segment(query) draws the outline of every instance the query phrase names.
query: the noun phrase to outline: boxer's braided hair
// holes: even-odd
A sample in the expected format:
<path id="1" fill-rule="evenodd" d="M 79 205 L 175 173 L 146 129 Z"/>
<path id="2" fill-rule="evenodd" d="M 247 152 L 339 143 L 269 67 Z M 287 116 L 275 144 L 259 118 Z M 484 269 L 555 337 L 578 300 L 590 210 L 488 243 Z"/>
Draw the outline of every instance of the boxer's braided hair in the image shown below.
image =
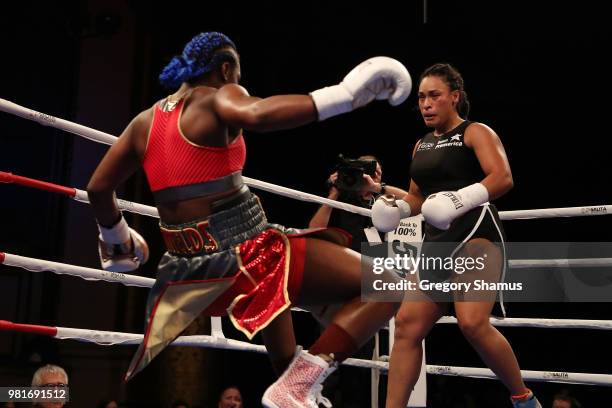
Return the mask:
<path id="1" fill-rule="evenodd" d="M 460 117 L 464 119 L 467 119 L 470 109 L 470 105 L 467 94 L 464 88 L 464 80 L 458 70 L 451 65 L 446 63 L 438 63 L 429 67 L 421 74 L 419 82 L 421 82 L 425 77 L 434 76 L 441 78 L 449 87 L 451 91 L 459 91 L 460 93 L 459 101 L 457 105 L 457 111 Z"/>
<path id="2" fill-rule="evenodd" d="M 189 82 L 205 74 L 212 72 L 224 62 L 237 63 L 235 57 L 232 53 L 222 50 L 225 48 L 230 47 L 236 50 L 236 46 L 230 38 L 223 34 L 218 32 L 205 32 L 197 35 L 187 43 L 181 55 L 174 57 L 170 62 L 162 71 L 159 77 L 160 83 L 165 87 L 169 89 L 174 89 L 180 86 L 184 82 Z"/>

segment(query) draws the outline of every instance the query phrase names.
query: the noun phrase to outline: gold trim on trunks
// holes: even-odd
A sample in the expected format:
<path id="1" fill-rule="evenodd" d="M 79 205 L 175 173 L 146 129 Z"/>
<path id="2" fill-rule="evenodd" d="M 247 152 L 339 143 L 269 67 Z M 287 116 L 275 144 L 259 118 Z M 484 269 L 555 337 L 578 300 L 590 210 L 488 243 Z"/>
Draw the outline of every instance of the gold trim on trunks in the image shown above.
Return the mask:
<path id="1" fill-rule="evenodd" d="M 170 253 L 180 255 L 194 255 L 202 253 L 209 254 L 215 252 L 219 249 L 219 245 L 212 235 L 208 231 L 209 222 L 207 220 L 197 223 L 195 227 L 188 227 L 180 229 L 172 229 L 166 228 L 160 225 L 162 236 L 167 249 Z"/>
<path id="2" fill-rule="evenodd" d="M 133 358 L 126 376 L 126 381 L 132 377 L 146 366 L 156 356 L 188 327 L 192 321 L 211 305 L 235 283 L 237 276 L 227 279 L 220 279 L 212 281 L 181 282 L 167 284 L 157 300 L 157 304 L 153 310 L 148 325 L 147 334 Z"/>

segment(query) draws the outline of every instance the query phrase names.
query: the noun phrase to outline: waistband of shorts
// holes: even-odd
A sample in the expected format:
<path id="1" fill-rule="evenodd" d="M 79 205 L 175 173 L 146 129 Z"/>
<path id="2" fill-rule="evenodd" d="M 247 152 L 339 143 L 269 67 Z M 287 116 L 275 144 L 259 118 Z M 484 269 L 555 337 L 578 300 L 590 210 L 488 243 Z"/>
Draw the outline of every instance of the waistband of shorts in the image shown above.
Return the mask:
<path id="1" fill-rule="evenodd" d="M 183 224 L 171 225 L 160 223 L 160 228 L 165 245 L 170 254 L 184 256 L 192 256 L 204 254 L 210 254 L 230 248 L 250 238 L 267 229 L 268 225 L 267 219 L 257 196 L 251 193 L 247 186 L 243 186 L 238 192 L 228 197 L 214 202 L 211 206 L 213 213 L 204 219 L 191 221 Z"/>

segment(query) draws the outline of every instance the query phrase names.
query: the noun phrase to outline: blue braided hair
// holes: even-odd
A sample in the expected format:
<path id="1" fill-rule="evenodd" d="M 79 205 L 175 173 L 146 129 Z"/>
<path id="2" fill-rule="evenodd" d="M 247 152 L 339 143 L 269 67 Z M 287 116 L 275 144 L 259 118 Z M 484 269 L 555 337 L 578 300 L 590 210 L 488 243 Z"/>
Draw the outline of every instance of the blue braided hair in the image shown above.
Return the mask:
<path id="1" fill-rule="evenodd" d="M 185 47 L 182 54 L 174 57 L 166 67 L 162 71 L 159 77 L 160 83 L 165 87 L 169 89 L 174 89 L 181 85 L 181 83 L 213 71 L 224 62 L 236 62 L 235 57 L 230 52 L 217 52 L 220 48 L 229 47 L 236 49 L 236 47 L 232 40 L 224 34 L 217 32 L 205 32 L 197 35 L 188 42 Z"/>

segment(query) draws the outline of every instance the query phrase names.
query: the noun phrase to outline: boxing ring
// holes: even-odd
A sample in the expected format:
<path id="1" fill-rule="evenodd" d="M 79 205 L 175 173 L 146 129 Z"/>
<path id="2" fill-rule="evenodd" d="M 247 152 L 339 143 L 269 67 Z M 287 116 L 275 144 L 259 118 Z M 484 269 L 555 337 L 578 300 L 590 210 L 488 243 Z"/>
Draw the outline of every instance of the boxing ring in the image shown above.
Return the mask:
<path id="1" fill-rule="evenodd" d="M 8 253 L 0 252 L 0 263 L 32 272 L 49 272 L 74 276 L 93 282 L 101 281 L 145 288 L 150 288 L 155 280 L 150 278 L 128 274 L 119 273 L 26 257 Z M 138 345 L 143 338 L 142 334 L 32 325 L 0 320 L 0 330 L 14 331 L 49 336 L 63 340 L 75 340 L 107 346 L 116 345 Z M 0 98 L 0 110 L 30 120 L 66 131 L 99 143 L 110 145 L 118 139 L 112 135 L 20 106 Z M 531 318 L 490 318 L 493 326 L 550 329 L 557 328 L 581 330 L 612 330 L 612 320 L 543 319 Z M 224 349 L 266 353 L 264 346 L 227 338 L 221 328 L 221 317 L 211 317 L 211 335 L 183 336 L 176 339 L 173 345 Z M 607 215 L 612 212 L 612 205 L 597 205 L 593 206 L 505 211 L 499 212 L 500 218 L 506 220 Z M 601 374 L 547 371 L 533 371 L 523 370 L 522 374 L 525 381 L 605 386 L 612 386 L 612 374 Z M 294 199 L 320 204 L 370 217 L 371 210 L 249 178 L 244 177 L 245 183 L 251 187 Z M 533 268 L 565 268 L 612 267 L 612 258 L 575 258 L 571 259 L 509 259 L 510 269 Z M 86 191 L 33 179 L 0 171 L 0 183 L 11 183 L 64 195 L 83 203 L 88 203 Z M 423 368 L 427 374 L 485 379 L 497 379 L 492 371 L 486 368 L 427 365 Z M 388 356 L 381 356 L 374 360 L 348 359 L 342 364 L 370 369 L 377 373 L 388 371 Z M 155 207 L 118 199 L 119 209 L 150 217 L 159 217 Z M 452 317 L 443 317 L 436 324 L 456 324 L 457 320 Z"/>

